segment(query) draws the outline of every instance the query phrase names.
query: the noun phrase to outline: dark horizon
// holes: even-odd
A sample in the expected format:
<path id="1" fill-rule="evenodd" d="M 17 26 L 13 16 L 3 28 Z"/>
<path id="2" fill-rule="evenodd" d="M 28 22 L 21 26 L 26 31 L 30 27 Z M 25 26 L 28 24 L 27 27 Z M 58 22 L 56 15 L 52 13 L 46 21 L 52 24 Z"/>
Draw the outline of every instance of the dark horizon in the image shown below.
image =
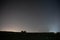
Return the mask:
<path id="1" fill-rule="evenodd" d="M 48 33 L 31 33 L 19 32 L 0 32 L 0 40 L 59 40 L 60 39 L 59 35 L 60 37 L 60 33 L 50 33 L 52 32 Z"/>

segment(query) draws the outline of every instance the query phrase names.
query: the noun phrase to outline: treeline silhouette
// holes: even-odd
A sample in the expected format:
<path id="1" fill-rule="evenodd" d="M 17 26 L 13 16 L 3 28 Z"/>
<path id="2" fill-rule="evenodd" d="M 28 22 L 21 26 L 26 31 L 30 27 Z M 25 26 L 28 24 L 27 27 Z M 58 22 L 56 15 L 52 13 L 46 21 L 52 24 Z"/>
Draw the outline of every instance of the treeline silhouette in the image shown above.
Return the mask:
<path id="1" fill-rule="evenodd" d="M 12 32 L 0 31 L 0 40 L 60 40 L 60 33 L 59 32 L 57 33 L 50 32 L 46 33 L 45 32 L 43 33 L 29 33 L 24 31 L 18 32 Z"/>

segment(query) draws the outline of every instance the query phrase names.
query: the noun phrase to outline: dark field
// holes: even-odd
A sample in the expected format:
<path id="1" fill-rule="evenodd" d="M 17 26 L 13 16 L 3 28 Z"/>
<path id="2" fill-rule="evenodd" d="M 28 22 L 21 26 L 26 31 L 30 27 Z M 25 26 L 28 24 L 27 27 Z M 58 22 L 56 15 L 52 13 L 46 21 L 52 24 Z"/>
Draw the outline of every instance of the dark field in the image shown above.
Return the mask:
<path id="1" fill-rule="evenodd" d="M 0 40 L 60 40 L 60 33 L 59 32 L 57 33 L 49 32 L 51 33 L 34 33 L 22 32 L 8 32 L 2 31 L 4 32 L 0 31 Z"/>

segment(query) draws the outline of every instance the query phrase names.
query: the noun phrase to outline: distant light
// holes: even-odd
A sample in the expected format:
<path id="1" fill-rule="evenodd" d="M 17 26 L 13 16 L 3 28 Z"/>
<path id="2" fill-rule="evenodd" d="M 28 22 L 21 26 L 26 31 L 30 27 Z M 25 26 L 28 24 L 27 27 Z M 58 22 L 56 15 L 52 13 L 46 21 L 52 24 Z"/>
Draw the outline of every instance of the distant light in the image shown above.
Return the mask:
<path id="1" fill-rule="evenodd" d="M 58 31 L 58 25 L 56 24 L 52 25 L 49 27 L 49 32 L 57 33 Z"/>
<path id="2" fill-rule="evenodd" d="M 53 32 L 56 34 L 58 32 Z"/>

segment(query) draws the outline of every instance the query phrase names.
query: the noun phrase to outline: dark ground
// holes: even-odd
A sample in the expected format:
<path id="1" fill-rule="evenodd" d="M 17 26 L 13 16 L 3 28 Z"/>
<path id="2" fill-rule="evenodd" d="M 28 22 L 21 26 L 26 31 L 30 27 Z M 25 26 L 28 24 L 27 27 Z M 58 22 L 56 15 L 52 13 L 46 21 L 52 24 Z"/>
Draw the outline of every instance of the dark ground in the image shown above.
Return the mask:
<path id="1" fill-rule="evenodd" d="M 0 31 L 0 40 L 60 40 L 60 33 L 52 33 L 54 32 L 46 33 L 33 33 L 21 32 L 8 32 L 2 31 L 4 32 Z"/>

